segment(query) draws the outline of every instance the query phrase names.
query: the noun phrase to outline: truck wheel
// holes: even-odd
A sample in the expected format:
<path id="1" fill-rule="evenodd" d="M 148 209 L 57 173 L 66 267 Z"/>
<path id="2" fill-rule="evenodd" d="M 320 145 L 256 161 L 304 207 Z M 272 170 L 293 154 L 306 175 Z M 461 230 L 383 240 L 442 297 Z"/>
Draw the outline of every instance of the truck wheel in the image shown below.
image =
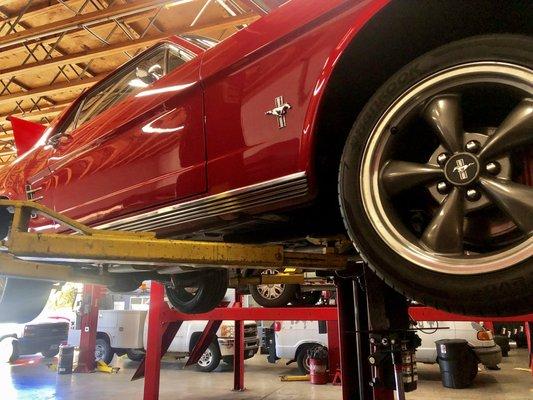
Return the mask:
<path id="1" fill-rule="evenodd" d="M 136 349 L 128 349 L 126 353 L 128 358 L 132 361 L 136 361 L 138 362 L 142 361 L 145 357 L 146 354 L 144 350 Z"/>
<path id="2" fill-rule="evenodd" d="M 391 286 L 409 297 L 427 305 L 464 314 L 485 315 L 513 315 L 530 312 L 533 301 L 533 184 L 527 176 L 533 162 L 533 38 L 501 34 L 469 38 L 441 47 L 417 59 L 392 76 L 373 96 L 359 115 L 346 143 L 340 166 L 339 187 L 341 210 L 349 236 L 374 271 Z"/>
<path id="3" fill-rule="evenodd" d="M 295 294 L 299 287 L 297 284 L 272 284 L 270 285 L 249 285 L 249 291 L 255 301 L 260 305 L 264 307 L 282 307 L 288 305 L 294 298 Z M 279 273 L 279 271 L 275 269 L 268 269 L 261 271 L 261 274 L 266 274 L 275 275 Z"/>
<path id="4" fill-rule="evenodd" d="M 307 375 L 310 373 L 309 352 L 313 349 L 317 347 L 324 347 L 318 344 L 307 344 L 298 349 L 296 360 L 299 369 L 302 374 Z"/>
<path id="5" fill-rule="evenodd" d="M 17 360 L 20 355 L 18 341 L 16 338 L 11 337 L 7 337 L 0 341 L 0 363 L 11 363 Z"/>
<path id="6" fill-rule="evenodd" d="M 221 359 L 221 355 L 218 343 L 219 342 L 213 341 L 206 350 L 197 363 L 197 369 L 202 372 L 211 372 L 219 366 Z"/>
<path id="7" fill-rule="evenodd" d="M 44 308 L 50 295 L 53 286 L 52 282 L 36 280 L 22 279 L 7 277 L 0 277 L 0 323 L 25 323 L 30 321 L 39 315 Z"/>
<path id="8" fill-rule="evenodd" d="M 58 355 L 59 351 L 59 349 L 54 349 L 52 350 L 48 349 L 50 350 L 41 351 L 42 356 L 45 358 L 52 358 Z"/>
<path id="9" fill-rule="evenodd" d="M 107 364 L 111 363 L 114 356 L 114 352 L 108 341 L 102 338 L 97 338 L 95 346 L 95 361 L 102 361 Z"/>
<path id="10" fill-rule="evenodd" d="M 195 287 L 182 287 L 172 288 L 167 286 L 166 291 L 167 297 L 171 305 L 179 311 L 188 314 L 204 313 L 210 311 L 220 305 L 226 293 L 228 286 L 228 270 L 218 270 L 206 271 Z M 179 275 L 175 275 L 176 279 L 179 283 Z"/>
<path id="11" fill-rule="evenodd" d="M 317 291 L 307 292 L 297 291 L 291 303 L 297 306 L 313 306 L 317 304 L 321 297 L 322 293 L 321 291 Z"/>

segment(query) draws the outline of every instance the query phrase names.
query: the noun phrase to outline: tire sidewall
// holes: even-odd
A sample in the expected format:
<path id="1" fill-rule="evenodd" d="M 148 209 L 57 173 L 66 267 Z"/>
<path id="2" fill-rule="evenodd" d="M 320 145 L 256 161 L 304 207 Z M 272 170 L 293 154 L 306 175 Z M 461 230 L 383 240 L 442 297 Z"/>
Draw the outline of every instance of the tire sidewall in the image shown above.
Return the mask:
<path id="1" fill-rule="evenodd" d="M 211 372 L 217 368 L 219 366 L 222 359 L 220 351 L 218 344 L 218 342 L 213 342 L 209 345 L 208 350 L 210 350 L 212 355 L 211 362 L 208 366 L 201 366 L 198 362 L 197 364 L 197 368 L 202 372 Z"/>
<path id="2" fill-rule="evenodd" d="M 423 56 L 409 64 L 397 73 L 379 89 L 360 114 L 348 138 L 341 161 L 339 176 L 339 193 L 342 213 L 349 235 L 372 269 L 388 283 L 409 297 L 428 305 L 432 305 L 462 313 L 493 314 L 519 313 L 528 311 L 533 300 L 530 288 L 533 283 L 533 263 L 531 258 L 505 270 L 491 273 L 474 275 L 454 275 L 434 272 L 409 262 L 387 246 L 373 227 L 366 214 L 360 195 L 360 172 L 363 154 L 370 135 L 382 115 L 395 100 L 416 83 L 442 70 L 462 64 L 480 61 L 494 61 L 511 62 L 531 67 L 533 63 L 533 39 L 507 35 L 492 35 L 463 40 L 440 48 Z M 497 300 L 488 304 L 490 298 Z"/>
<path id="3" fill-rule="evenodd" d="M 113 350 L 111 346 L 107 340 L 102 338 L 97 338 L 96 341 L 96 345 L 102 346 L 105 352 L 102 358 L 101 359 L 97 359 L 95 353 L 95 360 L 98 361 L 102 361 L 108 364 L 113 360 L 114 354 Z"/>
<path id="4" fill-rule="evenodd" d="M 184 313 L 189 314 L 204 313 L 210 311 L 219 305 L 224 298 L 228 287 L 228 270 L 216 270 L 207 272 L 199 279 L 197 292 L 193 295 L 184 297 L 180 295 L 178 291 L 170 287 L 166 287 L 167 298 L 173 307 Z M 177 279 L 180 279 L 178 274 Z"/>
<path id="5" fill-rule="evenodd" d="M 250 285 L 249 289 L 251 294 L 253 298 L 260 306 L 267 307 L 282 307 L 288 305 L 294 298 L 299 286 L 295 284 L 284 284 L 284 289 L 280 296 L 274 299 L 269 299 L 262 296 L 258 289 L 258 285 Z"/>

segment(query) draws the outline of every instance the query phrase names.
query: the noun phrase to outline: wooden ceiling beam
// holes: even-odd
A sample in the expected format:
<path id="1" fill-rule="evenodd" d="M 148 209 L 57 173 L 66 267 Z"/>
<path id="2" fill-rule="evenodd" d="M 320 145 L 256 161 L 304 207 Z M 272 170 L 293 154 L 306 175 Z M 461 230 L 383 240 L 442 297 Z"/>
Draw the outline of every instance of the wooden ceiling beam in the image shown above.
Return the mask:
<path id="1" fill-rule="evenodd" d="M 39 110 L 29 111 L 24 113 L 18 112 L 4 115 L 0 116 L 0 124 L 10 124 L 6 117 L 13 116 L 18 117 L 27 120 L 34 121 L 38 121 L 45 117 L 49 117 L 54 116 L 62 112 L 65 108 L 71 104 L 71 102 L 64 102 L 53 106 L 44 107 Z"/>
<path id="2" fill-rule="evenodd" d="M 165 32 L 136 40 L 123 42 L 100 48 L 66 55 L 47 60 L 4 69 L 0 70 L 0 79 L 8 78 L 12 76 L 20 76 L 33 73 L 63 65 L 77 63 L 94 58 L 106 57 L 120 52 L 127 51 L 149 46 L 168 37 L 170 32 Z M 225 18 L 218 22 L 195 26 L 194 29 L 186 29 L 176 34 L 197 33 L 213 30 L 221 30 L 232 26 L 251 23 L 259 17 L 251 13 L 233 17 Z"/>
<path id="3" fill-rule="evenodd" d="M 109 7 L 103 10 L 96 11 L 83 14 L 41 26 L 8 35 L 0 38 L 0 48 L 4 48 L 23 43 L 27 41 L 38 40 L 48 37 L 77 30 L 107 22 L 111 22 L 114 19 L 126 17 L 154 9 L 160 6 L 178 1 L 182 1 L 184 4 L 197 0 L 140 0 L 133 3 L 128 3 Z"/>
<path id="4" fill-rule="evenodd" d="M 12 93 L 12 94 L 0 97 L 0 105 L 8 104 L 13 102 L 27 99 L 37 97 L 52 95 L 69 90 L 75 90 L 88 88 L 104 78 L 107 74 L 103 74 L 90 78 L 81 80 L 77 80 L 69 82 L 63 82 L 49 86 L 38 87 L 27 91 Z"/>

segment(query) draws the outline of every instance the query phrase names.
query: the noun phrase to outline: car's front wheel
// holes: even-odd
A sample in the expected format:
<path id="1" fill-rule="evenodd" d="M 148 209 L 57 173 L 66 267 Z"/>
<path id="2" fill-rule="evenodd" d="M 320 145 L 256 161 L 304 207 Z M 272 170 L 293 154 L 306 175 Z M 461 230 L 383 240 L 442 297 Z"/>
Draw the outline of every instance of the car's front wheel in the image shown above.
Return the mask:
<path id="1" fill-rule="evenodd" d="M 533 303 L 533 180 L 533 38 L 508 35 L 493 35 L 466 39 L 435 50 L 410 63 L 387 81 L 371 99 L 359 116 L 348 138 L 341 162 L 339 182 L 341 208 L 349 234 L 355 245 L 376 272 L 391 285 L 408 296 L 421 302 L 462 313 L 479 314 L 515 314 L 531 312 Z"/>

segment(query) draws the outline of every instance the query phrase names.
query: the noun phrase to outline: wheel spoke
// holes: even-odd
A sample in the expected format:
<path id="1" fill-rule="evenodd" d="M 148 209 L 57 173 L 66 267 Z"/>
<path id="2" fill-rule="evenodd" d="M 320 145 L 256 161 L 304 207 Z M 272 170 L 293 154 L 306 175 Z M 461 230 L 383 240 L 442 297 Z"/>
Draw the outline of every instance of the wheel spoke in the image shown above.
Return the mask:
<path id="1" fill-rule="evenodd" d="M 402 161 L 389 161 L 382 170 L 381 178 L 384 186 L 389 195 L 395 195 L 402 191 L 418 185 L 434 181 L 444 176 L 442 169 L 432 165 L 415 163 Z"/>
<path id="2" fill-rule="evenodd" d="M 443 146 L 448 150 L 452 152 L 462 151 L 463 145 L 463 137 L 462 114 L 460 100 L 460 96 L 453 94 L 446 94 L 435 98 L 428 104 L 424 111 L 424 118 L 433 128 L 438 135 Z"/>
<path id="3" fill-rule="evenodd" d="M 455 188 L 444 201 L 437 213 L 429 224 L 424 233 L 421 240 L 428 247 L 436 252 L 450 254 L 463 254 L 463 232 L 464 210 L 462 193 L 459 189 Z"/>
<path id="4" fill-rule="evenodd" d="M 529 98 L 521 101 L 507 117 L 493 135 L 488 139 L 480 153 L 480 157 L 485 159 L 499 155 L 513 148 L 533 141 L 533 99 Z"/>
<path id="5" fill-rule="evenodd" d="M 528 186 L 501 179 L 482 177 L 479 182 L 485 192 L 497 206 L 509 216 L 521 230 L 528 234 L 533 233 L 533 188 Z"/>

